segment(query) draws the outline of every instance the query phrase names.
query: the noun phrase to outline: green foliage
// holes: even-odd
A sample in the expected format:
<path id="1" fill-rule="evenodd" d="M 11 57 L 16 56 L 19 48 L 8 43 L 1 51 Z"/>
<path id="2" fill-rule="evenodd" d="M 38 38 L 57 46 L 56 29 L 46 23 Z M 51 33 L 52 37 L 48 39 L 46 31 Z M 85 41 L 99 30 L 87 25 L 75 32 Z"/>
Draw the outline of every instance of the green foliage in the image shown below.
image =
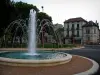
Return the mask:
<path id="1" fill-rule="evenodd" d="M 39 12 L 37 15 L 37 17 L 40 21 L 44 19 L 48 19 L 51 23 L 52 21 L 51 15 L 50 17 L 48 14 L 47 14 L 43 12 Z"/>
<path id="2" fill-rule="evenodd" d="M 17 13 L 18 13 L 20 18 L 24 18 L 24 19 L 29 17 L 29 15 L 30 9 L 34 9 L 37 13 L 37 19 L 41 20 L 40 21 L 44 19 L 48 19 L 48 20 L 52 21 L 52 18 L 50 16 L 43 12 L 39 12 L 39 9 L 35 6 L 31 4 L 29 4 L 25 3 L 21 1 L 19 2 L 13 3 L 14 7 L 17 9 Z"/>
<path id="3" fill-rule="evenodd" d="M 39 12 L 39 9 L 35 6 L 31 4 L 26 3 L 21 1 L 20 2 L 16 2 L 8 0 L 1 0 L 1 2 L 0 2 L 3 8 L 2 12 L 1 10 L 0 19 L 1 17 L 0 24 L 1 24 L 0 27 L 0 40 L 1 40 L 4 34 L 5 29 L 6 29 L 11 22 L 17 19 L 25 19 L 25 20 L 30 17 L 29 16 L 30 9 L 34 9 L 37 13 L 37 19 L 40 19 L 40 21 L 43 19 L 47 19 L 51 22 L 52 22 L 52 18 L 47 14 L 43 12 Z M 12 39 L 13 38 L 13 34 L 12 33 L 8 33 L 7 36 L 9 36 L 8 39 Z M 24 34 L 20 32 L 22 31 L 20 29 L 18 33 L 17 33 L 19 37 L 21 34 Z M 15 30 L 14 28 L 13 31 Z"/>
<path id="4" fill-rule="evenodd" d="M 25 44 L 13 43 L 15 44 L 7 43 L 9 44 L 5 44 L 7 45 L 3 47 L 8 48 L 27 48 L 27 44 L 23 43 Z"/>
<path id="5" fill-rule="evenodd" d="M 49 44 L 45 43 L 47 44 L 42 45 L 44 44 L 39 44 L 38 43 L 37 48 L 72 48 L 77 46 L 73 44 L 64 44 L 60 45 L 55 43 L 56 44 L 48 43 Z M 12 48 L 27 48 L 27 44 L 25 43 L 21 44 L 17 43 L 11 44 L 13 43 L 7 43 L 5 44 L 1 47 Z"/>
<path id="6" fill-rule="evenodd" d="M 47 44 L 44 44 L 44 49 L 45 48 L 57 48 L 59 46 L 55 44 L 49 44 L 51 43 Z M 41 44 L 40 44 L 36 47 L 41 48 L 43 48 L 43 45 Z"/>
<path id="7" fill-rule="evenodd" d="M 33 9 L 37 12 L 40 10 L 35 6 L 31 4 L 23 3 L 25 2 L 19 1 L 21 2 L 17 2 L 13 4 L 14 6 L 17 10 L 16 12 L 18 13 L 18 18 L 20 18 L 25 19 L 29 17 L 30 8 L 31 9 Z"/>
<path id="8" fill-rule="evenodd" d="M 0 19 L 1 17 L 0 24 L 0 37 L 2 37 L 4 33 L 5 28 L 6 28 L 9 23 L 10 13 L 12 10 L 12 6 L 10 4 L 10 0 L 1 0 L 0 3 L 1 6 L 0 7 L 2 9 L 4 9 L 0 11 Z"/>
<path id="9" fill-rule="evenodd" d="M 42 27 L 46 22 L 47 21 L 43 21 L 45 19 L 49 20 L 52 24 L 52 18 L 47 14 L 43 12 L 38 12 L 37 15 L 37 19 L 41 20 L 39 21 L 38 21 L 37 25 L 38 31 L 36 32 L 39 32 L 41 27 L 40 26 L 39 28 L 40 22 Z M 52 27 L 48 26 L 47 27 L 47 23 L 43 30 L 45 32 L 46 32 L 51 35 L 53 32 L 53 31 Z M 40 34 L 40 39 L 42 42 L 42 34 Z M 44 22 L 41 23 L 41 21 L 42 21 Z"/>
<path id="10" fill-rule="evenodd" d="M 77 47 L 73 44 L 63 44 L 62 47 L 67 48 Z"/>
<path id="11" fill-rule="evenodd" d="M 50 44 L 44 44 L 44 47 L 43 44 L 40 44 L 36 47 L 41 48 L 70 48 L 77 47 L 73 44 L 64 44 L 60 45 L 56 44 L 52 44 L 48 43 Z"/>

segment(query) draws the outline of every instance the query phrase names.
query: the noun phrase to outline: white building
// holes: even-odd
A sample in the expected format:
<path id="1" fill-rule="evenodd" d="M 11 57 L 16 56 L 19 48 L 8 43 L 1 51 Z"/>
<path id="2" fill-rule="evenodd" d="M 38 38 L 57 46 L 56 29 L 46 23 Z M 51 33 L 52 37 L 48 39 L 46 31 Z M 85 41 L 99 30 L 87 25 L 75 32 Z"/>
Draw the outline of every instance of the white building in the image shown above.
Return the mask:
<path id="1" fill-rule="evenodd" d="M 64 37 L 65 43 L 81 43 L 82 41 L 82 26 L 87 23 L 87 21 L 80 17 L 76 17 L 78 18 L 72 18 L 64 21 Z"/>
<path id="2" fill-rule="evenodd" d="M 99 26 L 96 20 L 96 23 L 92 22 L 94 21 L 89 21 L 87 24 L 83 25 L 82 29 L 83 27 L 83 44 L 98 44 L 99 42 Z"/>

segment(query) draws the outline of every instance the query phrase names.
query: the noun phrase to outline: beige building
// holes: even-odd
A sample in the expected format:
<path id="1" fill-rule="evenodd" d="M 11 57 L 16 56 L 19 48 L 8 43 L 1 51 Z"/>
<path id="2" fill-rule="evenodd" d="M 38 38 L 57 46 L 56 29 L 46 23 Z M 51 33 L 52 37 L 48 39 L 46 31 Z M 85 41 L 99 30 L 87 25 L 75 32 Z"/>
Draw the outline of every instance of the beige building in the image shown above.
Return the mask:
<path id="1" fill-rule="evenodd" d="M 82 26 L 88 22 L 84 19 L 80 17 L 76 17 L 78 18 L 71 18 L 67 20 L 64 21 L 64 37 L 65 43 L 80 43 L 81 45 L 82 41 Z"/>
<path id="2" fill-rule="evenodd" d="M 83 31 L 82 35 L 83 35 L 82 41 L 83 39 L 82 43 L 85 44 L 98 44 L 99 42 L 99 26 L 96 20 L 96 23 L 92 22 L 94 21 L 89 21 L 89 22 L 82 26 Z"/>

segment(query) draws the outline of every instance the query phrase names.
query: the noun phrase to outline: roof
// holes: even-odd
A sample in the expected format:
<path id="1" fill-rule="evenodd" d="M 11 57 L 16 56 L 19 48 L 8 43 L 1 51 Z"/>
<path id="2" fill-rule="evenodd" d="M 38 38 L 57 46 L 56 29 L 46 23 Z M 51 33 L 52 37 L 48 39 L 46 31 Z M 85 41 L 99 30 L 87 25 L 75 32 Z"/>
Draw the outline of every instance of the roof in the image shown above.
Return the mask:
<path id="1" fill-rule="evenodd" d="M 98 24 L 94 23 L 93 21 L 89 21 L 89 22 L 82 26 L 83 27 L 90 27 L 95 26 L 99 28 Z"/>
<path id="2" fill-rule="evenodd" d="M 64 23 L 73 22 L 78 22 L 82 21 L 87 22 L 86 20 L 81 17 L 76 17 L 78 18 L 71 18 L 67 20 L 64 21 Z"/>

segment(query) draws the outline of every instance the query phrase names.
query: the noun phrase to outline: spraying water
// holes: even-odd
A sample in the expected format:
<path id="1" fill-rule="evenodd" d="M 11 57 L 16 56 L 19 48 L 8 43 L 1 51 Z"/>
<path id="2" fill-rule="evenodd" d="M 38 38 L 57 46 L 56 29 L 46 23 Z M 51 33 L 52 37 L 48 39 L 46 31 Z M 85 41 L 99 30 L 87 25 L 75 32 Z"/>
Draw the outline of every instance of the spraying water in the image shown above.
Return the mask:
<path id="1" fill-rule="evenodd" d="M 28 38 L 29 42 L 28 43 L 28 50 L 29 54 L 33 55 L 37 55 L 36 50 L 36 10 L 35 12 L 32 8 L 30 11 L 29 18 L 29 25 L 28 29 L 29 27 L 28 32 L 29 30 L 28 35 L 29 33 Z"/>
<path id="2" fill-rule="evenodd" d="M 48 25 L 48 28 L 50 29 L 48 29 L 50 33 L 51 30 L 52 32 L 53 27 L 54 29 L 54 25 L 51 23 L 53 22 L 51 22 L 47 19 L 42 19 L 44 20 L 40 21 L 38 25 L 40 26 L 37 28 L 37 39 L 36 36 L 36 30 L 37 22 L 40 20 L 36 20 L 36 11 L 35 11 L 32 9 L 31 8 L 29 15 L 29 24 L 27 27 L 26 22 L 26 21 L 22 19 L 19 19 L 14 21 L 9 24 L 5 31 L 5 32 L 4 37 L 3 35 L 3 40 L 4 42 L 5 40 L 5 44 L 4 47 L 8 46 L 6 44 L 9 44 L 7 43 L 6 43 L 7 41 L 6 40 L 11 41 L 12 40 L 13 40 L 13 43 L 11 42 L 13 48 L 13 44 L 17 41 L 15 41 L 16 39 L 16 35 L 18 31 L 19 28 L 21 28 L 23 33 L 21 39 L 23 39 L 23 43 L 25 43 L 25 40 L 27 42 L 28 41 L 28 53 L 25 54 L 28 55 L 38 55 L 40 54 L 36 52 L 36 46 L 37 42 L 36 39 L 39 40 L 41 35 L 41 31 L 42 33 L 45 26 L 46 28 Z M 11 31 L 14 30 L 13 35 L 14 33 L 14 35 L 13 39 L 12 37 L 12 34 L 11 37 L 12 39 L 10 39 L 8 40 L 7 36 L 8 38 L 8 35 L 5 35 L 5 34 L 12 33 Z M 54 32 L 53 35 L 55 35 L 57 37 L 57 35 L 53 29 L 53 31 Z M 27 35 L 27 28 L 28 30 L 28 36 Z M 50 27 L 52 27 L 52 29 L 51 28 L 49 28 Z M 28 38 L 27 40 L 27 36 Z M 57 39 L 59 38 L 55 38 Z"/>

